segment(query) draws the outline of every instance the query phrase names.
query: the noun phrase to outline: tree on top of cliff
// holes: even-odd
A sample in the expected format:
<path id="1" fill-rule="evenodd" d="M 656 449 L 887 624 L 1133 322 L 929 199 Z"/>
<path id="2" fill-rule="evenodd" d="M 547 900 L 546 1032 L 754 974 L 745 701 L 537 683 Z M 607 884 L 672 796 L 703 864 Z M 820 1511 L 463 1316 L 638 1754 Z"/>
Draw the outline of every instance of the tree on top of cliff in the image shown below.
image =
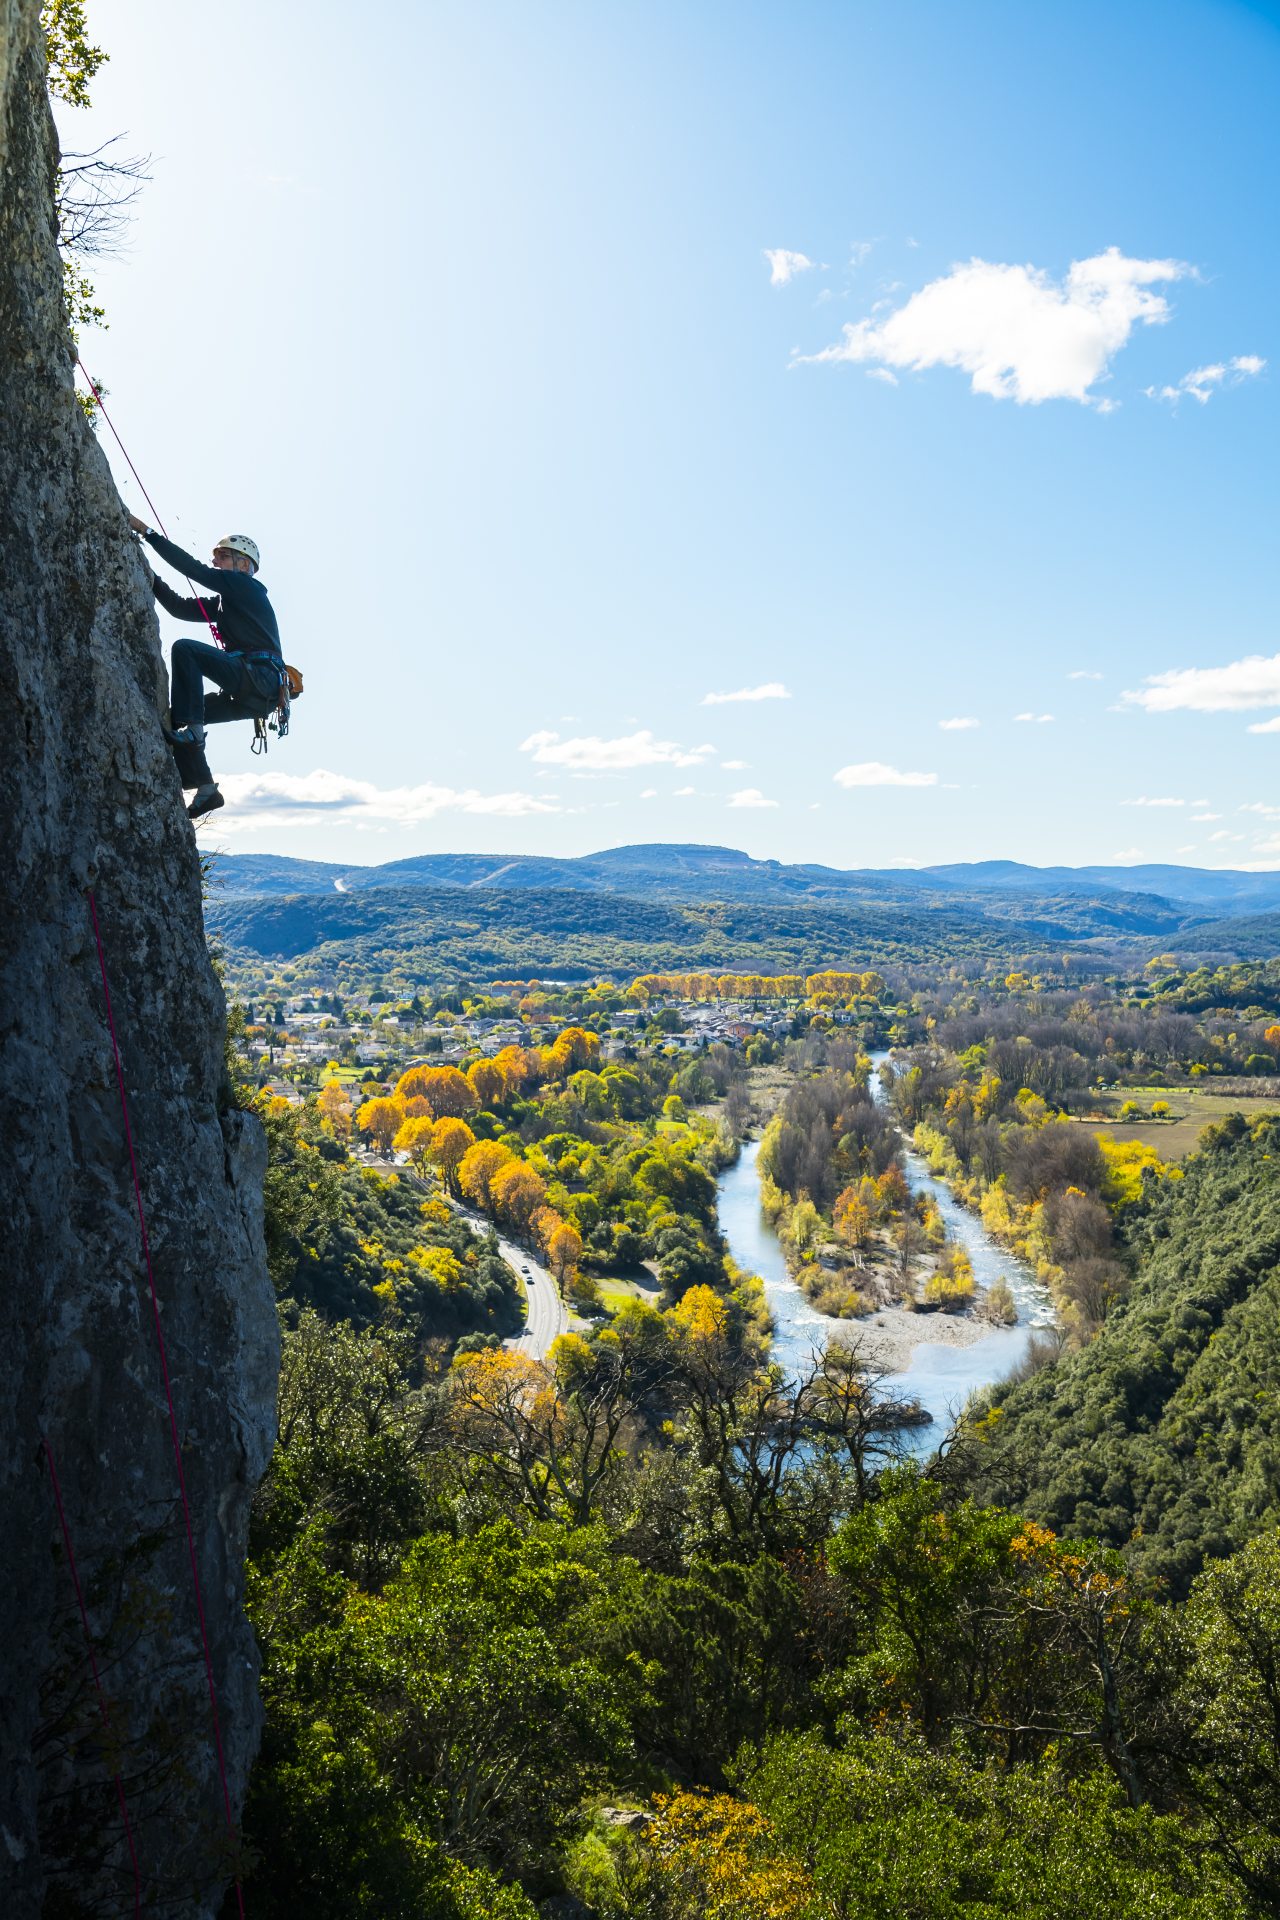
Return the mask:
<path id="1" fill-rule="evenodd" d="M 149 156 L 120 156 L 117 151 L 119 136 L 113 136 L 88 153 L 63 153 L 57 170 L 55 197 L 68 324 L 74 342 L 78 343 L 78 330 L 86 325 L 106 326 L 105 315 L 82 263 L 117 251 L 129 210 L 148 178 Z M 40 17 L 46 40 L 49 93 L 71 107 L 89 107 L 91 82 L 110 56 L 89 38 L 84 0 L 45 0 Z M 91 395 L 80 400 L 91 423 L 96 425 L 96 405 Z"/>

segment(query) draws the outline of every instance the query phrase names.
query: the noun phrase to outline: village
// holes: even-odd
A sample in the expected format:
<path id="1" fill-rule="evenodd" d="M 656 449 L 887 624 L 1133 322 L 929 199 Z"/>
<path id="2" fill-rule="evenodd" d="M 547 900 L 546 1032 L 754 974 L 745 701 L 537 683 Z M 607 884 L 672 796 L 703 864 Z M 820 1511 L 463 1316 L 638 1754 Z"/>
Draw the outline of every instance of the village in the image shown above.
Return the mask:
<path id="1" fill-rule="evenodd" d="M 522 1014 L 511 1000 L 497 1003 L 510 1009 L 496 1012 L 488 995 L 467 998 L 460 1013 L 448 1007 L 429 1013 L 416 995 L 412 1000 L 306 993 L 246 1009 L 244 1045 L 260 1087 L 297 1105 L 324 1080 L 335 1078 L 372 1096 L 413 1066 L 464 1066 L 480 1055 L 491 1057 L 507 1046 L 549 1046 L 565 1019 L 536 1008 Z M 600 1036 L 602 1062 L 625 1060 L 653 1047 L 674 1054 L 697 1054 L 718 1045 L 743 1054 L 754 1043 L 778 1044 L 795 1034 L 800 1002 L 761 1004 L 747 999 L 706 1002 L 670 996 L 655 996 L 643 1007 L 603 1004 L 623 992 L 601 994 L 601 1006 L 581 1016 Z M 607 990 L 613 983 L 601 978 L 582 987 Z"/>

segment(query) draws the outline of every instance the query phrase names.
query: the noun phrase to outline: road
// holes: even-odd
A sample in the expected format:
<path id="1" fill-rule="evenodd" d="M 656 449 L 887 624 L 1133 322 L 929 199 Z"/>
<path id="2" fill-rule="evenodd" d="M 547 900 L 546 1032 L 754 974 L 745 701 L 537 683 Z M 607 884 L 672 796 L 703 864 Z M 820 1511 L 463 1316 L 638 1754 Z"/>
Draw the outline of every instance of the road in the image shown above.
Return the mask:
<path id="1" fill-rule="evenodd" d="M 500 1255 L 522 1278 L 527 1293 L 527 1315 L 524 1333 L 503 1343 L 508 1348 L 538 1360 L 546 1357 L 555 1339 L 569 1330 L 568 1312 L 554 1277 L 549 1270 L 529 1252 L 499 1233 L 497 1239 Z M 485 1235 L 493 1223 L 487 1217 L 446 1195 L 450 1205 L 465 1218 L 478 1234 Z"/>
<path id="2" fill-rule="evenodd" d="M 504 1342 L 507 1348 L 537 1359 L 544 1359 L 556 1339 L 569 1330 L 568 1312 L 555 1279 L 549 1270 L 531 1254 L 499 1233 L 498 1246 L 501 1256 L 523 1280 L 527 1296 L 527 1314 L 525 1332 Z M 492 1223 L 486 1217 L 442 1191 L 442 1196 L 480 1235 L 486 1235 Z M 415 1178 L 408 1164 L 386 1160 L 367 1161 L 379 1170 Z"/>

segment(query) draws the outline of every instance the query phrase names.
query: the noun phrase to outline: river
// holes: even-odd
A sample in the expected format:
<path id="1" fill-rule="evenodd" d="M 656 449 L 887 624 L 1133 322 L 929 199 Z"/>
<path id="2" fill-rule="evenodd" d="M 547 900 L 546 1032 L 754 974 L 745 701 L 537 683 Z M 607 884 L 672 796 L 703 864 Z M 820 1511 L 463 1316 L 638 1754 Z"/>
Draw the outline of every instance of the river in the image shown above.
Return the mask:
<path id="1" fill-rule="evenodd" d="M 914 1149 L 904 1149 L 905 1174 L 913 1192 L 929 1192 L 939 1208 L 949 1237 L 962 1245 L 972 1261 L 975 1279 L 981 1289 L 1002 1276 L 1010 1287 L 1019 1314 L 1016 1326 L 993 1329 L 968 1346 L 959 1347 L 923 1340 L 913 1349 L 907 1369 L 886 1379 L 886 1387 L 921 1404 L 932 1416 L 934 1424 L 909 1431 L 909 1445 L 923 1453 L 935 1448 L 970 1394 L 1008 1372 L 1025 1354 L 1033 1329 L 1053 1324 L 1050 1296 L 1028 1267 L 991 1238 L 975 1215 L 962 1208 Z M 745 1142 L 739 1160 L 721 1176 L 718 1186 L 719 1222 L 737 1264 L 761 1277 L 775 1327 L 772 1353 L 791 1375 L 799 1372 L 833 1335 L 856 1340 L 860 1322 L 834 1320 L 818 1312 L 788 1273 L 782 1246 L 760 1209 L 758 1163 L 759 1141 Z M 877 1071 L 888 1054 L 872 1055 L 872 1089 L 879 1105 L 886 1102 Z M 930 1323 L 923 1319 L 922 1336 Z"/>

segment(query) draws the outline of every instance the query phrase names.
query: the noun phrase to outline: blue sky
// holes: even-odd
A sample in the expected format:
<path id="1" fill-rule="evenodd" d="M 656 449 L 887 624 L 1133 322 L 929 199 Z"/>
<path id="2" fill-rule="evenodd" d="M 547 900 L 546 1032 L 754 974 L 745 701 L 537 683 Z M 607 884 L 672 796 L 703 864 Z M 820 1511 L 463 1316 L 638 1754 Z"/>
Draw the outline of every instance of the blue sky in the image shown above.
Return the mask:
<path id="1" fill-rule="evenodd" d="M 124 254 L 95 271 L 111 330 L 86 336 L 83 355 L 172 535 L 200 551 L 233 528 L 255 535 L 287 647 L 308 678 L 290 739 L 256 762 L 243 730 L 220 729 L 213 758 L 231 802 L 209 838 L 229 848 L 368 862 L 450 849 L 573 853 L 638 840 L 723 842 L 762 856 L 854 866 L 1006 856 L 1035 862 L 1171 859 L 1202 865 L 1280 865 L 1280 665 L 1276 573 L 1278 8 L 1237 4 L 973 4 L 463 3 L 383 6 L 360 37 L 350 8 L 283 0 L 196 10 L 145 0 L 90 0 L 91 26 L 110 54 L 91 113 L 61 113 L 68 147 L 119 133 L 154 160 Z"/>

